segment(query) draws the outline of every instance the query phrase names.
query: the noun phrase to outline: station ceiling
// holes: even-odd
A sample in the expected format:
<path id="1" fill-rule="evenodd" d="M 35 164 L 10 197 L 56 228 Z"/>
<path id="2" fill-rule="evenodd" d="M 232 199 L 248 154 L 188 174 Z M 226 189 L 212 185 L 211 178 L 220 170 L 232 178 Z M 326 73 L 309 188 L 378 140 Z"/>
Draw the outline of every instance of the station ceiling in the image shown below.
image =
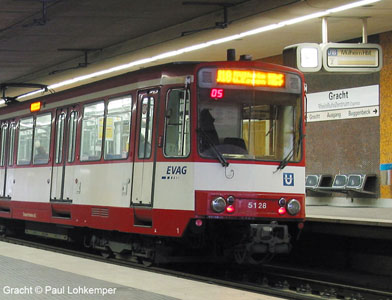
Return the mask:
<path id="1" fill-rule="evenodd" d="M 160 0 L 114 0 L 108 1 L 92 0 L 2 0 L 0 10 L 0 84 L 12 82 L 34 82 L 44 84 L 50 84 L 117 65 L 236 34 L 351 3 L 356 0 L 214 0 L 210 1 Z M 251 54 L 255 59 L 280 54 L 285 46 L 303 42 L 312 42 L 321 43 L 321 18 L 315 18 L 308 21 L 245 37 L 241 37 L 228 42 L 160 60 L 144 65 L 139 65 L 134 68 L 170 61 L 185 60 L 220 60 L 225 59 L 227 48 L 236 48 L 238 54 Z M 328 31 L 329 41 L 337 42 L 362 36 L 362 19 L 367 18 L 368 35 L 392 30 L 392 0 L 382 0 L 372 4 L 338 13 L 328 15 Z M 12 95 L 24 93 L 19 89 L 11 89 L 6 91 Z"/>

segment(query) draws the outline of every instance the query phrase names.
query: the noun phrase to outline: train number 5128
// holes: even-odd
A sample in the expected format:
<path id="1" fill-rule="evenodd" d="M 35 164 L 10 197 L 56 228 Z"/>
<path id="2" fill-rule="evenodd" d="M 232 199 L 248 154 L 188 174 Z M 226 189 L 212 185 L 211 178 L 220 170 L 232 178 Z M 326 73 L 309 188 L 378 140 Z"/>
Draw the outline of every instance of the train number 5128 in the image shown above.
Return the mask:
<path id="1" fill-rule="evenodd" d="M 251 209 L 266 209 L 267 207 L 267 203 L 265 202 L 248 202 L 248 208 Z"/>

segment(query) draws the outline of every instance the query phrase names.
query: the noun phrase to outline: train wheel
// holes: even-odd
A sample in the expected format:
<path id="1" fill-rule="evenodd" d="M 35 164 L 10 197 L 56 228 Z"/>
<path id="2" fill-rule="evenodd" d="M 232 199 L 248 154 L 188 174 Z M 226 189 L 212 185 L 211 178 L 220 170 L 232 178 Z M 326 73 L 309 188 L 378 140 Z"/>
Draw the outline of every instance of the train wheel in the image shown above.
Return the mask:
<path id="1" fill-rule="evenodd" d="M 237 264 L 241 264 L 245 263 L 247 256 L 248 252 L 245 247 L 239 246 L 241 247 L 236 247 L 234 250 L 234 258 Z"/>
<path id="2" fill-rule="evenodd" d="M 149 259 L 142 259 L 141 262 L 145 267 L 151 267 L 154 263 L 154 261 Z"/>
<path id="3" fill-rule="evenodd" d="M 100 252 L 101 256 L 105 258 L 106 259 L 107 259 L 113 256 L 113 254 L 111 250 L 109 249 L 104 249 L 106 250 L 101 250 Z"/>
<path id="4" fill-rule="evenodd" d="M 4 225 L 0 225 L 0 235 L 1 237 L 5 237 L 6 235 L 6 227 Z"/>
<path id="5" fill-rule="evenodd" d="M 261 254 L 249 255 L 249 256 L 248 260 L 250 264 L 255 265 L 259 265 L 267 263 L 273 259 L 274 255 L 275 254 L 271 253 L 269 254 L 265 254 L 259 255 Z"/>
<path id="6" fill-rule="evenodd" d="M 155 264 L 155 252 L 151 251 L 148 256 L 149 257 L 139 257 L 139 262 L 145 266 L 148 267 L 150 267 Z"/>

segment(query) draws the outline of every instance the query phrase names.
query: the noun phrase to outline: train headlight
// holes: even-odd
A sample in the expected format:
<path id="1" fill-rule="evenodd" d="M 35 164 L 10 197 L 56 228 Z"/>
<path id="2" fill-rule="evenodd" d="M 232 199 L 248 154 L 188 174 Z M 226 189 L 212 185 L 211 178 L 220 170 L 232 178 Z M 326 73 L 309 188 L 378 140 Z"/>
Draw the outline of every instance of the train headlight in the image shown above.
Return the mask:
<path id="1" fill-rule="evenodd" d="M 299 201 L 295 199 L 292 199 L 288 202 L 287 207 L 287 212 L 291 215 L 295 215 L 299 213 L 301 209 L 301 205 Z"/>
<path id="2" fill-rule="evenodd" d="M 284 198 L 280 198 L 278 202 L 279 204 L 279 206 L 284 207 L 286 204 L 286 199 Z"/>
<path id="3" fill-rule="evenodd" d="M 224 198 L 222 197 L 218 197 L 213 200 L 212 199 L 211 206 L 212 210 L 217 213 L 220 213 L 224 211 L 226 206 L 226 202 Z"/>
<path id="4" fill-rule="evenodd" d="M 235 198 L 234 196 L 228 196 L 227 199 L 226 198 L 228 204 L 230 205 L 234 204 Z"/>

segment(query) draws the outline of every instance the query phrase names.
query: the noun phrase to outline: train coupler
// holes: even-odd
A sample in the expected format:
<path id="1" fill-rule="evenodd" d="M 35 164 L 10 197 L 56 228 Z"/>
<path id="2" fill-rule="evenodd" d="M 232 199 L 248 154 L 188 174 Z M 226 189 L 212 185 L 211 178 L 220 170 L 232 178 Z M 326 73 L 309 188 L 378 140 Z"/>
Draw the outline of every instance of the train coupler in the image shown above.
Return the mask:
<path id="1" fill-rule="evenodd" d="M 235 261 L 240 264 L 246 263 L 257 264 L 264 263 L 267 259 L 275 254 L 284 254 L 289 253 L 291 249 L 290 236 L 287 225 L 279 225 L 275 222 L 271 222 L 270 224 L 250 224 L 250 232 L 246 243 L 237 246 L 234 251 Z"/>

